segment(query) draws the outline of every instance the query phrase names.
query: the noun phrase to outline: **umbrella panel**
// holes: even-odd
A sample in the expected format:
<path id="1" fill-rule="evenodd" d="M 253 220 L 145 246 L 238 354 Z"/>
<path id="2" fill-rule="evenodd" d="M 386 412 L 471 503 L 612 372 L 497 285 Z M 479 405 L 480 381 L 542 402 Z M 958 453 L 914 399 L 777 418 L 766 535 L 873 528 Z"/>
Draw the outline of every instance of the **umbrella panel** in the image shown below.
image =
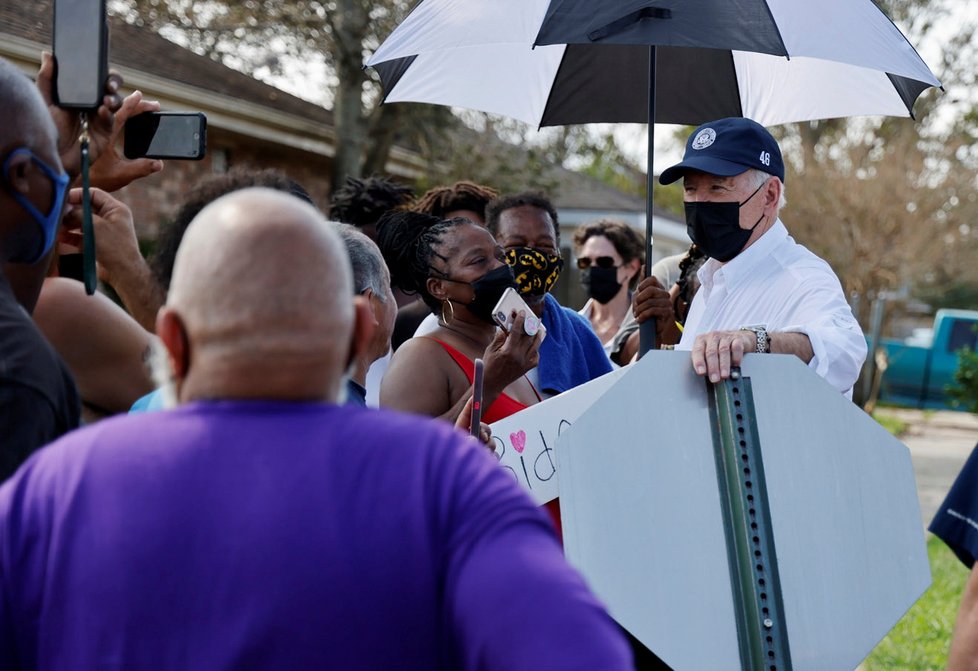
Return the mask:
<path id="1" fill-rule="evenodd" d="M 649 46 L 624 45 L 567 45 L 539 126 L 549 126 L 603 122 L 648 123 Z M 713 119 L 743 115 L 733 58 L 729 51 L 710 49 L 692 49 L 657 47 L 657 68 L 655 121 L 659 123 L 698 125 Z"/>
<path id="2" fill-rule="evenodd" d="M 381 77 L 389 101 L 414 101 L 457 106 L 509 116 L 537 126 L 609 122 L 648 123 L 649 47 L 601 44 L 556 46 L 485 45 L 406 57 L 373 64 Z M 789 59 L 756 53 L 658 46 L 655 122 L 696 125 L 718 118 L 744 115 L 764 125 L 871 114 L 907 116 L 917 96 L 929 86 L 925 82 L 836 62 L 803 57 Z"/>
<path id="3" fill-rule="evenodd" d="M 756 52 L 783 56 L 788 54 L 776 23 L 765 0 L 725 0 L 721 3 L 690 0 L 659 0 L 652 8 L 647 0 L 629 0 L 603 3 L 592 0 L 553 0 L 550 5 L 535 42 L 539 45 L 592 43 L 689 47 L 703 47 Z"/>

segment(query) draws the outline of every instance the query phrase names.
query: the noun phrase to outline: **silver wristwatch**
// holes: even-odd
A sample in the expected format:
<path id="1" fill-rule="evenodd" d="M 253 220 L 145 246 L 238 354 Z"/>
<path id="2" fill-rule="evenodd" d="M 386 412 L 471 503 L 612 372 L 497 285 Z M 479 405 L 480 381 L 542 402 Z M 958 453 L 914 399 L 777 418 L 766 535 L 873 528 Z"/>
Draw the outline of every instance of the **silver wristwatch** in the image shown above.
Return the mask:
<path id="1" fill-rule="evenodd" d="M 771 351 L 770 339 L 765 325 L 752 325 L 740 327 L 742 331 L 750 331 L 754 333 L 756 338 L 756 346 L 754 351 L 757 353 L 770 353 Z"/>

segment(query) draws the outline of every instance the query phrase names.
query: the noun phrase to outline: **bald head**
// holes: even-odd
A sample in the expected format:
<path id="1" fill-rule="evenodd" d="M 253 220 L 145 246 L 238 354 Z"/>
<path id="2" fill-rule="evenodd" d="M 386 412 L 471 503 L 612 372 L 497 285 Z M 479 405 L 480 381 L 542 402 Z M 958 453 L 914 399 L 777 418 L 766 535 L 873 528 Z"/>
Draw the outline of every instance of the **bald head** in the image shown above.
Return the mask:
<path id="1" fill-rule="evenodd" d="M 57 133 L 52 119 L 41 96 L 33 82 L 23 73 L 6 60 L 0 58 L 0 117 L 6 120 L 0 126 L 0 149 L 4 155 L 12 149 L 21 146 L 28 146 L 46 161 L 51 161 L 57 156 L 56 151 Z"/>
<path id="2" fill-rule="evenodd" d="M 165 313 L 178 316 L 190 351 L 182 355 L 166 344 L 179 369 L 181 355 L 188 370 L 182 372 L 195 397 L 227 398 L 244 397 L 281 398 L 317 397 L 300 390 L 320 390 L 319 398 L 333 398 L 349 360 L 354 317 L 349 262 L 342 243 L 315 208 L 290 195 L 268 189 L 252 188 L 226 195 L 203 209 L 190 225 L 177 255 Z M 163 340 L 168 341 L 162 314 L 159 325 Z"/>

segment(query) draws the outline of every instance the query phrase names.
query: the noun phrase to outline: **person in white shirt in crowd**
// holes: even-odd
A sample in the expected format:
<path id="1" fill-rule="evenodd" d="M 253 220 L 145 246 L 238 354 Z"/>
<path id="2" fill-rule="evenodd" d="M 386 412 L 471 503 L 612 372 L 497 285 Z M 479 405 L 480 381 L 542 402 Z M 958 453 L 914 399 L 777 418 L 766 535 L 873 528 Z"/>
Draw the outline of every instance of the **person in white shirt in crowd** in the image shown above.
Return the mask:
<path id="1" fill-rule="evenodd" d="M 702 285 L 692 302 L 681 337 L 663 301 L 665 290 L 653 277 L 642 281 L 633 299 L 633 309 L 639 322 L 657 316 L 661 343 L 678 343 L 675 349 L 691 351 L 693 369 L 715 382 L 728 378 L 732 367 L 739 366 L 746 352 L 795 354 L 834 387 L 849 397 L 867 353 L 865 338 L 846 300 L 840 282 L 828 264 L 792 239 L 778 215 L 785 204 L 783 159 L 777 142 L 763 126 L 747 118 L 726 118 L 701 125 L 688 138 L 683 161 L 665 170 L 658 180 L 665 185 L 683 178 L 687 229 L 691 238 L 709 258 L 697 274 Z"/>

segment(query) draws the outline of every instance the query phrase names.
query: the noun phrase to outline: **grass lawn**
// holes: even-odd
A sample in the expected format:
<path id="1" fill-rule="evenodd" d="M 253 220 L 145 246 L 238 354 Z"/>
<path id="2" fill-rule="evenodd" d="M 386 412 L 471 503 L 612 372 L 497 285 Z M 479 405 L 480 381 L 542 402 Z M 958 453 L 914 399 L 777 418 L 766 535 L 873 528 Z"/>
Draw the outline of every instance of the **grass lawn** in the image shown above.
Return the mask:
<path id="1" fill-rule="evenodd" d="M 907 429 L 907 423 L 894 416 L 883 411 L 876 410 L 873 414 L 873 418 L 891 434 L 898 437 L 902 435 Z"/>
<path id="2" fill-rule="evenodd" d="M 931 535 L 928 542 L 928 553 L 932 574 L 932 585 L 873 651 L 860 668 L 869 671 L 893 670 L 908 671 L 943 670 L 946 665 L 946 659 L 961 594 L 969 573 L 940 539 Z"/>

